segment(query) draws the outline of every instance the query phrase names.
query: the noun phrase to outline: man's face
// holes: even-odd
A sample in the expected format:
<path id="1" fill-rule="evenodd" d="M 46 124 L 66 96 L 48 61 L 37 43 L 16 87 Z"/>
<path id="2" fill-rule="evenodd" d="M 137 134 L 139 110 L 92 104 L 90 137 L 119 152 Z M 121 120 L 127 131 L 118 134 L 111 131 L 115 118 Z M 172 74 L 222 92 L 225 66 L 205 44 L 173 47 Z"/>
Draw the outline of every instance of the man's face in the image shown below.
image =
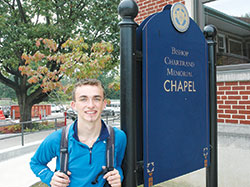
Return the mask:
<path id="1" fill-rule="evenodd" d="M 101 114 L 106 105 L 106 100 L 104 100 L 103 90 L 101 86 L 84 85 L 79 87 L 78 87 L 75 92 L 75 101 L 72 101 L 71 104 L 72 108 L 78 113 L 78 118 L 80 118 L 84 121 L 93 122 L 100 120 L 101 116 Z"/>

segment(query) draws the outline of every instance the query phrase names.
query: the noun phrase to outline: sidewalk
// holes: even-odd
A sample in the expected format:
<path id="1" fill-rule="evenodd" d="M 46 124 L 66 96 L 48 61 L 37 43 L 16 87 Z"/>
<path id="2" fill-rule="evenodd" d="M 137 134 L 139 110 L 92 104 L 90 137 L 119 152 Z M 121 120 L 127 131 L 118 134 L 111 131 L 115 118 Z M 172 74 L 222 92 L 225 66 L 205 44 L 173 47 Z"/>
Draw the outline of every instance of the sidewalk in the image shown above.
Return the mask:
<path id="1" fill-rule="evenodd" d="M 218 187 L 250 187 L 250 140 L 250 126 L 245 125 L 225 124 L 219 124 L 218 127 Z M 206 187 L 206 169 L 202 169 L 188 174 L 166 182 L 155 186 L 160 187 Z"/>
<path id="2" fill-rule="evenodd" d="M 40 180 L 34 175 L 30 169 L 29 165 L 30 159 L 33 155 L 35 151 L 42 141 L 47 135 L 53 131 L 49 131 L 43 131 L 40 133 L 36 133 L 25 136 L 25 142 L 24 146 L 19 145 L 17 144 L 21 144 L 21 137 L 17 137 L 9 139 L 1 140 L 0 143 L 0 165 L 1 175 L 0 186 L 9 187 L 29 187 Z M 8 146 L 12 146 L 14 147 L 5 148 Z"/>
<path id="3" fill-rule="evenodd" d="M 218 128 L 218 139 L 219 143 L 218 148 L 218 170 L 219 174 L 218 179 L 219 187 L 250 187 L 250 139 L 250 126 L 238 125 L 232 125 L 228 124 L 224 125 L 220 124 Z M 36 147 L 33 147 L 33 150 L 31 149 L 20 156 L 16 156 L 13 158 L 3 161 L 0 160 L 0 165 L 1 175 L 0 186 L 9 187 L 29 187 L 40 180 L 30 171 L 29 164 L 30 159 L 34 153 Z M 158 187 L 206 187 L 206 169 L 202 169 L 191 173 L 166 182 L 156 185 Z M 50 131 L 45 131 L 40 134 L 33 134 L 33 137 L 25 137 L 25 147 L 29 147 L 34 144 L 39 145 L 41 141 L 45 138 Z M 0 140 L 0 152 L 7 149 L 5 147 L 15 144 L 4 143 Z M 20 149 L 20 136 L 16 146 L 13 147 L 18 150 Z M 49 165 L 54 171 L 55 165 L 55 161 L 53 160 Z M 28 142 L 30 138 L 31 142 Z"/>
<path id="4" fill-rule="evenodd" d="M 34 152 L 26 154 L 25 155 L 14 158 L 11 159 L 6 161 L 0 162 L 1 175 L 0 186 L 5 187 L 29 187 L 39 181 L 40 181 L 31 171 L 29 166 L 30 158 L 33 156 Z"/>

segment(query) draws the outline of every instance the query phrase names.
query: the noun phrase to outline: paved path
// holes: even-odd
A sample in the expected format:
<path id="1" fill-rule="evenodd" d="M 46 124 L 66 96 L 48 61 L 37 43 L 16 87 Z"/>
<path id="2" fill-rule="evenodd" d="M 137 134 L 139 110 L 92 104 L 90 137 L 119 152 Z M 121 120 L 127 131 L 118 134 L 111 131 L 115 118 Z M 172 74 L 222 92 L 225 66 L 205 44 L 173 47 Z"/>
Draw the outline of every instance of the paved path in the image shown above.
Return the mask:
<path id="1" fill-rule="evenodd" d="M 238 126 L 226 124 L 227 125 L 219 125 L 219 139 L 218 137 L 219 145 L 218 155 L 219 173 L 219 187 L 250 187 L 250 126 L 244 126 L 238 125 Z M 39 180 L 31 171 L 29 167 L 29 162 L 31 157 L 34 153 L 34 149 L 21 155 L 14 158 L 3 161 L 0 161 L 0 167 L 1 175 L 0 186 L 7 187 L 29 187 L 33 184 L 39 181 Z M 206 187 L 206 173 L 205 168 L 191 173 L 166 182 L 155 186 L 159 187 Z M 35 135 L 32 138 L 28 137 L 24 138 L 28 141 L 29 138 L 35 142 L 29 142 L 23 147 L 27 147 L 33 144 L 39 144 L 42 140 L 48 133 L 52 133 L 49 131 L 44 131 L 43 133 Z M 4 143 L 0 140 L 0 152 L 6 150 L 7 142 Z M 55 163 L 54 159 L 49 165 L 54 171 Z M 13 147 L 16 148 L 21 146 L 19 144 Z"/>
<path id="2" fill-rule="evenodd" d="M 30 144 L 31 143 L 35 141 L 39 141 L 45 137 L 52 132 L 54 132 L 54 130 L 44 130 L 46 131 L 35 132 L 28 135 L 26 133 L 24 136 L 24 145 Z M 22 144 L 22 139 L 21 134 L 17 134 L 18 136 L 14 135 L 16 136 L 12 138 L 8 138 L 1 140 L 0 141 L 0 150 L 1 150 L 17 146 L 21 146 Z M 6 137 L 11 135 L 1 135 L 0 133 L 0 138 L 3 138 L 4 136 Z"/>
<path id="3" fill-rule="evenodd" d="M 242 125 L 219 124 L 218 129 L 218 187 L 250 187 L 250 126 Z M 206 172 L 205 168 L 200 170 L 196 171 L 169 181 L 156 186 L 160 187 L 206 187 Z"/>

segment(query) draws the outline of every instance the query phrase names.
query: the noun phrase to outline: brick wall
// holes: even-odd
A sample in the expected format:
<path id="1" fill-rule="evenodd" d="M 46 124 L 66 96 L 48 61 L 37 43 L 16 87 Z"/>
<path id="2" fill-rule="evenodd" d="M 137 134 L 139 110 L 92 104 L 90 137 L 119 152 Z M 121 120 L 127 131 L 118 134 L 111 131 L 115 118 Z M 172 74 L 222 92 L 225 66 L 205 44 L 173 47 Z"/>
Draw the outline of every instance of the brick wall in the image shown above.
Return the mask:
<path id="1" fill-rule="evenodd" d="M 218 123 L 225 123 L 242 124 L 246 124 L 250 125 L 250 81 L 233 81 L 231 82 L 217 82 L 217 105 Z"/>
<path id="2" fill-rule="evenodd" d="M 136 18 L 135 17 L 135 21 L 139 24 L 146 18 L 150 15 L 157 12 L 161 11 L 163 7 L 167 5 L 168 4 L 173 4 L 177 2 L 180 2 L 184 4 L 184 0 L 135 0 L 139 8 L 139 12 Z"/>

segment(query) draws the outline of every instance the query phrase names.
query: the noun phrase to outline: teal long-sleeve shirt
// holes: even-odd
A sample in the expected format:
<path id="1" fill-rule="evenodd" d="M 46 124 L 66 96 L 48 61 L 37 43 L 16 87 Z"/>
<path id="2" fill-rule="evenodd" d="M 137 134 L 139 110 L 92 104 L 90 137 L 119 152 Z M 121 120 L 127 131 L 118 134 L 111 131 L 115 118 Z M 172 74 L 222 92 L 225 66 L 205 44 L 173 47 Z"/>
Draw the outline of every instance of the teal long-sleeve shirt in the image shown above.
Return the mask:
<path id="1" fill-rule="evenodd" d="M 109 136 L 109 133 L 106 126 L 102 120 L 102 127 L 101 132 L 99 137 L 92 147 L 93 148 L 88 147 L 87 145 L 80 142 L 77 135 L 77 120 L 69 127 L 68 144 L 68 150 L 69 154 L 68 169 L 71 173 L 70 178 L 70 183 L 69 187 L 103 187 L 105 181 L 101 175 L 99 178 L 97 184 L 93 185 L 91 183 L 102 169 L 102 166 L 106 166 L 106 141 Z M 54 173 L 47 165 L 55 156 L 56 158 L 56 170 L 60 170 L 60 142 L 61 138 L 62 130 L 58 130 L 49 135 L 41 144 L 32 158 L 31 157 L 30 166 L 35 175 L 41 179 L 41 181 L 45 183 L 50 187 L 50 182 Z M 114 127 L 115 141 L 114 167 L 118 170 L 122 180 L 123 178 L 123 174 L 121 166 L 125 151 L 127 141 L 125 133 L 121 130 Z"/>

